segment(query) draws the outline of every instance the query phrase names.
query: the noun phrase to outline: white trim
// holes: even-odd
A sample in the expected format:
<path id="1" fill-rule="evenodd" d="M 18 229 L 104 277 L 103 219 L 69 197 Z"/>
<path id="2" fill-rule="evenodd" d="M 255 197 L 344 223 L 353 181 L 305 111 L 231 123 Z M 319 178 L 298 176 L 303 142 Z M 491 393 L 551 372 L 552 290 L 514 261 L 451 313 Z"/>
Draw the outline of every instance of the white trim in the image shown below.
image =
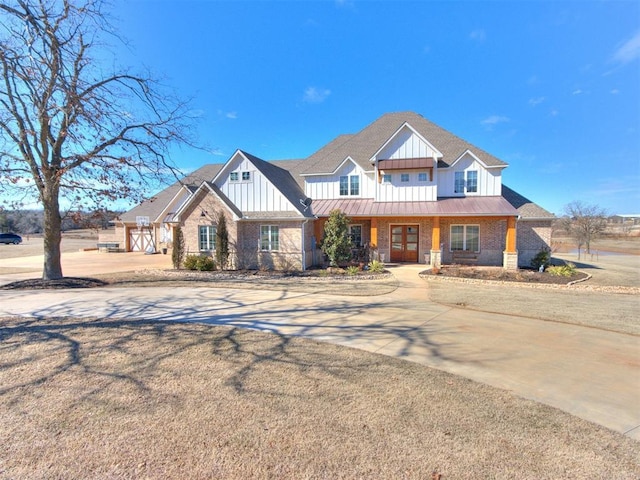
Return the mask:
<path id="1" fill-rule="evenodd" d="M 337 166 L 333 172 L 320 173 L 316 173 L 298 174 L 302 177 L 309 176 L 325 176 L 334 175 L 350 160 L 354 165 L 356 167 L 362 170 L 363 173 L 375 173 L 375 169 L 370 171 L 362 169 L 362 167 L 349 155 Z"/>
<path id="2" fill-rule="evenodd" d="M 397 129 L 387 140 L 374 154 L 369 161 L 373 164 L 377 164 L 377 156 L 388 144 L 392 142 L 395 137 L 400 133 L 400 131 L 406 127 L 410 129 L 417 137 L 428 145 L 436 154 L 435 160 L 443 158 L 443 154 L 432 144 L 423 136 L 408 123 L 409 122 L 404 122 L 402 126 Z"/>
<path id="3" fill-rule="evenodd" d="M 153 221 L 153 223 L 161 223 L 168 213 L 167 212 L 181 194 L 182 190 L 186 191 L 189 196 L 184 203 L 188 203 L 194 193 L 191 191 L 187 185 L 182 184 L 178 191 L 166 205 L 161 212 Z"/>
<path id="4" fill-rule="evenodd" d="M 447 167 L 439 167 L 447 169 L 454 167 L 457 162 L 461 160 L 464 156 L 468 154 L 481 164 L 485 169 L 496 169 L 500 168 L 501 169 L 506 168 L 507 165 L 499 165 L 489 166 L 476 155 L 469 149 L 467 149 L 452 163 Z"/>
<path id="5" fill-rule="evenodd" d="M 237 155 L 239 155 L 245 160 L 253 164 L 243 153 L 240 149 L 237 149 L 231 157 L 225 163 L 218 173 L 212 180 L 211 182 L 217 185 L 217 181 L 222 178 L 224 178 L 228 175 L 227 171 L 232 162 L 233 162 Z"/>
<path id="6" fill-rule="evenodd" d="M 175 217 L 179 218 L 181 223 L 182 221 L 181 217 L 187 207 L 191 205 L 195 200 L 201 190 L 207 189 L 209 191 L 205 193 L 205 197 L 209 194 L 213 194 L 225 207 L 232 215 L 234 221 L 238 221 L 240 219 L 234 211 L 229 206 L 225 201 L 221 199 L 219 195 L 212 189 L 208 182 L 204 181 L 197 189 L 192 195 L 182 206 L 175 214 Z"/>

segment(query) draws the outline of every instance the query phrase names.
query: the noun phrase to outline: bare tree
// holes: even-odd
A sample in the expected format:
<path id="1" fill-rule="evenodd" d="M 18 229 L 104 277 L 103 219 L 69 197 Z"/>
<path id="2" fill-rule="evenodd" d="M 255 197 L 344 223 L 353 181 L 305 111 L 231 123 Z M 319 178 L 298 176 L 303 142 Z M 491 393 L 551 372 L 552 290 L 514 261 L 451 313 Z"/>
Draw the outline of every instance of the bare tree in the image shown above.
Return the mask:
<path id="1" fill-rule="evenodd" d="M 579 252 L 583 245 L 585 246 L 587 253 L 590 253 L 591 242 L 605 231 L 607 224 L 607 214 L 606 210 L 596 205 L 587 204 L 580 201 L 574 201 L 565 206 L 564 210 L 566 216 L 561 219 L 562 227 L 577 243 Z"/>
<path id="2" fill-rule="evenodd" d="M 32 198 L 42 205 L 44 212 L 44 279 L 62 279 L 60 256 L 61 226 L 61 202 L 86 210 L 103 207 L 103 203 L 120 199 L 138 201 L 150 187 L 155 188 L 174 173 L 168 158 L 167 149 L 173 142 L 189 142 L 185 135 L 191 122 L 186 104 L 179 100 L 148 75 L 139 75 L 113 67 L 105 59 L 109 52 L 104 46 L 106 37 L 121 41 L 112 31 L 101 0 L 0 0 L 0 190 L 10 198 L 24 202 Z"/>

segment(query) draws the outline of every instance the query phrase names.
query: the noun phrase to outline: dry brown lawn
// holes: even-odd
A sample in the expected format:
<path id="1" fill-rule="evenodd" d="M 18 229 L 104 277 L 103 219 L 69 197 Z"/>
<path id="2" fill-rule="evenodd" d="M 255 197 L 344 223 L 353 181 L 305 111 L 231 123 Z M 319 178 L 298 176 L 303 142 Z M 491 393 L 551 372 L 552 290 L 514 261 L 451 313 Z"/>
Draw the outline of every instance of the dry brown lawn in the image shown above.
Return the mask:
<path id="1" fill-rule="evenodd" d="M 430 479 L 435 470 L 445 479 L 640 478 L 640 443 L 562 412 L 462 378 L 403 361 L 338 346 L 242 329 L 194 324 L 76 319 L 1 319 L 0 324 L 0 478 L 15 479 L 137 478 L 304 479 L 311 478 Z"/>

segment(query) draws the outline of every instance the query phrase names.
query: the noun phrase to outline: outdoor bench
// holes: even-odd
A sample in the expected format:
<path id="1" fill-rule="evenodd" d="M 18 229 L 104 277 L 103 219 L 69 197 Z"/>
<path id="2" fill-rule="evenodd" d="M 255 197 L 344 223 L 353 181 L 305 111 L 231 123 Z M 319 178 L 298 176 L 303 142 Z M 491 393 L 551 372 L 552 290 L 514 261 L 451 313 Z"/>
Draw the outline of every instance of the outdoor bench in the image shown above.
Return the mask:
<path id="1" fill-rule="evenodd" d="M 117 242 L 101 242 L 97 243 L 97 245 L 99 252 L 107 252 L 111 253 L 118 252 L 123 252 L 124 250 L 119 247 L 119 243 Z"/>
<path id="2" fill-rule="evenodd" d="M 454 251 L 452 254 L 453 264 L 475 264 L 478 262 L 478 258 L 479 254 L 474 252 Z"/>

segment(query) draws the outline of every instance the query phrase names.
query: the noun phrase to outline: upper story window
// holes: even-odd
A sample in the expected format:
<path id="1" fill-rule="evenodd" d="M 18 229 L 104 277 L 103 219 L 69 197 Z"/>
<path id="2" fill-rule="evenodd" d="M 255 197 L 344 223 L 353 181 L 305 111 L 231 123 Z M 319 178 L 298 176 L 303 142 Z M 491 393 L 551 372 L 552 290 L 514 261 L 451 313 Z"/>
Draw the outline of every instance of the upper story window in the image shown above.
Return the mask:
<path id="1" fill-rule="evenodd" d="M 382 177 L 382 183 L 385 184 L 390 184 L 392 181 L 392 175 L 390 174 L 384 174 Z"/>
<path id="2" fill-rule="evenodd" d="M 464 172 L 455 172 L 454 187 L 454 193 L 476 193 L 478 190 L 478 174 L 477 170 L 471 170 Z"/>
<path id="3" fill-rule="evenodd" d="M 401 182 L 409 182 L 410 178 L 409 174 L 407 173 L 402 173 L 401 176 Z"/>
<path id="4" fill-rule="evenodd" d="M 418 173 L 418 181 L 421 182 L 427 182 L 428 180 L 428 174 L 425 172 L 422 172 Z"/>
<path id="5" fill-rule="evenodd" d="M 251 171 L 244 171 L 240 172 L 236 171 L 234 172 L 230 172 L 229 177 L 230 182 L 239 182 L 241 178 L 243 183 L 244 182 L 250 182 L 252 179 Z"/>
<path id="6" fill-rule="evenodd" d="M 345 175 L 346 176 L 340 176 L 339 192 L 340 196 L 357 196 L 360 194 L 359 189 L 359 175 L 353 175 L 349 176 Z"/>

